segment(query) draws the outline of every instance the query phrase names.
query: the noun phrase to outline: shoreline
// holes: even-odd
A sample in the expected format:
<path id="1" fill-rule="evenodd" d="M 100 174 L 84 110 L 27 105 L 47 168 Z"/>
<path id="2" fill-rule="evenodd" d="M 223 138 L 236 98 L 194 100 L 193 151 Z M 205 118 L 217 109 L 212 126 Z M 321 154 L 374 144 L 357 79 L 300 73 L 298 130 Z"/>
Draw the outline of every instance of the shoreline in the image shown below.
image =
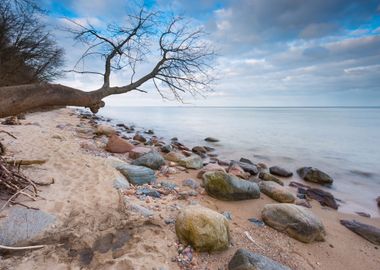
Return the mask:
<path id="1" fill-rule="evenodd" d="M 110 154 L 103 150 L 107 140 L 103 137 L 93 137 L 95 123 L 78 115 L 68 108 L 49 112 L 28 114 L 21 126 L 2 126 L 2 128 L 17 135 L 18 140 L 3 139 L 13 158 L 48 158 L 47 164 L 40 167 L 31 166 L 25 169 L 25 173 L 31 177 L 48 178 L 54 177 L 55 181 L 53 185 L 41 187 L 41 195 L 47 199 L 34 202 L 24 201 L 29 205 L 55 215 L 57 220 L 50 232 L 60 236 L 45 238 L 42 242 L 54 239 L 76 250 L 81 250 L 88 243 L 95 242 L 108 232 L 115 236 L 128 229 L 129 239 L 125 247 L 117 254 L 111 251 L 103 253 L 96 250 L 90 263 L 86 267 L 90 269 L 114 269 L 134 267 L 130 269 L 152 269 L 161 265 L 167 269 L 179 269 L 178 263 L 171 260 L 177 255 L 176 239 L 173 222 L 166 224 L 166 220 L 175 218 L 178 209 L 195 201 L 218 212 L 230 211 L 232 215 L 230 226 L 233 245 L 226 251 L 211 254 L 195 253 L 191 269 L 224 269 L 236 249 L 243 247 L 269 257 L 294 269 L 376 269 L 380 261 L 376 247 L 339 224 L 339 219 L 353 219 L 380 227 L 380 218 L 368 218 L 340 212 L 321 206 L 315 201 L 311 201 L 311 211 L 321 218 L 326 228 L 327 234 L 326 241 L 306 244 L 297 241 L 267 226 L 258 227 L 248 221 L 249 218 L 261 219 L 261 210 L 264 205 L 276 202 L 263 194 L 260 199 L 228 202 L 214 199 L 201 190 L 194 196 L 184 196 L 183 200 L 170 192 L 161 199 L 147 199 L 143 200 L 134 194 L 127 195 L 133 202 L 137 202 L 154 211 L 155 215 L 153 219 L 143 219 L 133 216 L 126 216 L 118 210 L 120 206 L 118 192 L 112 187 L 114 180 L 121 175 L 107 163 L 107 156 L 114 156 L 128 162 L 132 161 L 123 154 Z M 68 249 L 50 243 L 52 249 L 29 252 L 25 254 L 24 259 L 9 257 L 3 258 L 5 265 L 12 265 L 16 269 L 42 269 L 54 265 L 64 267 L 81 265 L 77 256 L 68 256 Z M 166 176 L 158 172 L 157 182 L 168 181 L 176 184 L 180 191 L 190 192 L 190 189 L 182 185 L 183 180 L 191 178 L 199 182 L 198 171 L 189 169 Z M 253 237 L 255 244 L 247 238 L 245 232 Z M 61 240 L 71 234 L 74 240 Z M 48 255 L 52 257 L 47 260 L 43 259 Z"/>

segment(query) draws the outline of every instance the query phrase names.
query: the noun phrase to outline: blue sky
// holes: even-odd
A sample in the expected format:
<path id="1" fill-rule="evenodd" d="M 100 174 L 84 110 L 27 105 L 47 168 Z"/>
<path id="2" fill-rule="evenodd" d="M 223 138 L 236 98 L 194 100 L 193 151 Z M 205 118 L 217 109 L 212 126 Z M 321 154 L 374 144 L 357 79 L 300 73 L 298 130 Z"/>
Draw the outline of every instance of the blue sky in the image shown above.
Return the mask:
<path id="1" fill-rule="evenodd" d="M 209 94 L 206 99 L 185 97 L 186 102 L 193 105 L 207 106 L 380 106 L 380 1 L 364 0 L 235 0 L 216 1 L 212 0 L 195 1 L 177 0 L 171 1 L 151 0 L 145 2 L 146 7 L 153 10 L 161 10 L 188 17 L 194 25 L 204 27 L 209 34 L 207 37 L 218 53 L 214 64 L 217 80 L 214 86 L 214 92 Z M 84 49 L 80 44 L 75 44 L 67 33 L 57 30 L 62 22 L 62 17 L 68 17 L 83 23 L 89 22 L 95 26 L 102 27 L 108 22 L 120 22 L 131 8 L 130 1 L 120 0 L 64 0 L 60 1 L 42 0 L 42 4 L 49 12 L 48 22 L 57 38 L 66 50 L 66 68 L 71 68 Z M 133 93 L 107 99 L 108 104 L 132 106 L 141 105 L 179 105 L 175 102 L 163 101 L 155 91 L 148 85 L 149 94 Z M 69 74 L 58 82 L 89 90 L 101 87 L 101 78 Z M 120 84 L 127 75 L 128 70 L 113 76 L 113 84 Z M 101 63 L 94 61 L 91 65 L 102 69 Z M 147 67 L 151 64 L 147 58 Z"/>

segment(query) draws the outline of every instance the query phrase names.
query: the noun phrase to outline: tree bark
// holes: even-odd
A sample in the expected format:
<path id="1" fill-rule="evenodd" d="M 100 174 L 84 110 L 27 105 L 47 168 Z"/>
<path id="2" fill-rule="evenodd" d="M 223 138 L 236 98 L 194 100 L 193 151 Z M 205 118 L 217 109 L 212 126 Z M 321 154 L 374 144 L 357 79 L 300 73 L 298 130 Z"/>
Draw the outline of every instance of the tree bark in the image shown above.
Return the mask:
<path id="1" fill-rule="evenodd" d="M 15 86 L 0 87 L 0 117 L 5 117 L 29 111 L 29 110 L 51 106 L 77 106 L 90 108 L 92 112 L 96 113 L 99 109 L 104 106 L 104 102 L 101 100 L 105 95 L 106 89 L 101 89 L 89 92 L 87 92 L 77 89 L 58 84 L 39 83 L 41 84 L 31 84 Z"/>

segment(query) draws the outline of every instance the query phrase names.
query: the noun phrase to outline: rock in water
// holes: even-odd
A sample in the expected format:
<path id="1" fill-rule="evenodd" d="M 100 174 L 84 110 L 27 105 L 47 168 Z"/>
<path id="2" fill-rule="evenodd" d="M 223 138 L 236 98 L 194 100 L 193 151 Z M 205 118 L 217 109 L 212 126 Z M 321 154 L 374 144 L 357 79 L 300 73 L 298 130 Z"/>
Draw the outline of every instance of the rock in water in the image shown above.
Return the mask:
<path id="1" fill-rule="evenodd" d="M 292 203 L 296 200 L 296 196 L 291 192 L 282 186 L 277 183 L 270 181 L 262 181 L 259 183 L 260 191 L 263 193 L 273 199 L 279 202 L 284 203 Z"/>
<path id="2" fill-rule="evenodd" d="M 159 153 L 155 151 L 151 151 L 151 152 L 145 154 L 141 156 L 135 160 L 130 164 L 134 165 L 143 166 L 150 168 L 154 170 L 157 170 L 166 163 L 164 159 Z"/>
<path id="3" fill-rule="evenodd" d="M 205 138 L 205 141 L 210 142 L 219 142 L 219 139 L 217 139 L 212 137 L 209 137 Z"/>
<path id="4" fill-rule="evenodd" d="M 209 195 L 221 200 L 237 200 L 256 199 L 260 197 L 260 191 L 258 185 L 255 183 L 244 180 L 232 175 L 223 172 L 217 171 L 207 172 L 203 175 L 203 184 L 205 189 Z"/>
<path id="5" fill-rule="evenodd" d="M 164 153 L 168 153 L 172 151 L 173 149 L 174 148 L 170 145 L 165 145 L 161 147 L 161 151 Z"/>
<path id="6" fill-rule="evenodd" d="M 254 163 L 250 160 L 246 158 L 242 158 L 244 157 L 240 158 L 240 160 L 239 161 L 243 163 L 254 165 Z"/>
<path id="7" fill-rule="evenodd" d="M 340 223 L 347 228 L 352 231 L 364 238 L 370 242 L 376 245 L 380 245 L 380 229 L 371 225 L 364 224 L 354 220 L 351 221 L 347 220 L 340 220 Z"/>
<path id="8" fill-rule="evenodd" d="M 203 167 L 203 160 L 197 155 L 193 155 L 188 157 L 180 159 L 178 162 L 178 164 L 189 169 L 199 169 Z"/>
<path id="9" fill-rule="evenodd" d="M 133 140 L 134 140 L 144 143 L 147 141 L 145 137 L 138 133 L 137 132 L 133 138 Z"/>
<path id="10" fill-rule="evenodd" d="M 228 265 L 228 270 L 291 270 L 291 269 L 269 258 L 259 254 L 251 252 L 245 249 L 241 248 L 236 251 L 236 252 L 232 258 Z"/>
<path id="11" fill-rule="evenodd" d="M 300 241 L 305 243 L 309 243 L 315 241 L 324 241 L 325 235 L 325 230 L 323 225 L 319 218 L 316 216 L 309 210 L 301 206 L 296 205 L 292 204 L 270 204 L 265 206 L 262 212 L 262 218 L 265 223 L 269 226 L 279 231 L 286 233 L 290 236 Z"/>
<path id="12" fill-rule="evenodd" d="M 282 181 L 276 177 L 268 173 L 262 172 L 259 174 L 259 178 L 264 181 L 272 181 L 277 183 L 281 185 L 281 186 L 285 186 L 284 185 L 283 181 Z"/>
<path id="13" fill-rule="evenodd" d="M 152 169 L 142 166 L 131 165 L 126 163 L 124 163 L 116 166 L 115 168 L 121 172 L 128 180 L 131 183 L 135 185 L 140 185 L 147 184 L 155 182 L 156 179 L 154 171 Z"/>
<path id="14" fill-rule="evenodd" d="M 177 236 L 182 244 L 187 245 L 191 245 L 195 250 L 203 252 L 204 251 L 210 252 L 224 250 L 228 248 L 230 238 L 228 221 L 224 216 L 210 209 L 197 205 L 192 205 L 181 209 L 177 217 L 175 227 Z"/>
<path id="15" fill-rule="evenodd" d="M 273 166 L 269 168 L 270 173 L 277 176 L 286 177 L 290 177 L 294 174 L 293 173 L 281 167 L 277 166 Z"/>
<path id="16" fill-rule="evenodd" d="M 317 200 L 322 206 L 326 206 L 334 209 L 338 209 L 338 205 L 334 197 L 331 193 L 324 191 L 320 189 L 314 188 L 310 188 L 306 190 L 306 195 L 311 198 Z"/>
<path id="17" fill-rule="evenodd" d="M 192 148 L 192 152 L 193 152 L 197 154 L 202 156 L 202 154 L 206 154 L 207 151 L 204 147 L 200 146 L 196 146 Z"/>
<path id="18" fill-rule="evenodd" d="M 131 151 L 135 146 L 130 143 L 127 141 L 121 138 L 115 134 L 112 134 L 107 143 L 105 150 L 112 153 L 125 153 Z"/>
<path id="19" fill-rule="evenodd" d="M 323 172 L 316 168 L 310 167 L 302 167 L 297 170 L 297 172 L 302 179 L 306 181 L 322 184 L 328 184 L 328 185 L 333 183 L 333 179 L 327 174 Z"/>

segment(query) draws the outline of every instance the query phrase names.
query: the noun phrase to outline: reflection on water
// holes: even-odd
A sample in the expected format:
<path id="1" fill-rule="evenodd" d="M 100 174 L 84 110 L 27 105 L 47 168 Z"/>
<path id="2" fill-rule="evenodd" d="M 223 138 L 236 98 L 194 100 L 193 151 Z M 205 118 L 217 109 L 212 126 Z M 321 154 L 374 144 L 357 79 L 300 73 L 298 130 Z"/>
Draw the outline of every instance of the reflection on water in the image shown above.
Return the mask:
<path id="1" fill-rule="evenodd" d="M 190 146 L 201 145 L 215 146 L 222 159 L 235 159 L 246 156 L 256 162 L 265 162 L 269 165 L 282 165 L 295 171 L 299 166 L 314 166 L 329 173 L 335 180 L 333 193 L 348 203 L 340 209 L 346 210 L 350 209 L 370 211 L 375 215 L 379 214 L 376 204 L 375 198 L 380 195 L 380 173 L 378 163 L 380 159 L 380 145 L 377 140 L 380 136 L 380 108 L 253 108 L 241 107 L 235 108 L 215 107 L 105 107 L 101 114 L 124 122 L 148 129 L 154 129 L 156 133 L 168 140 L 175 135 L 182 142 Z M 206 143 L 203 139 L 208 136 L 220 139 L 218 144 Z M 359 186 L 353 183 L 364 183 Z"/>

